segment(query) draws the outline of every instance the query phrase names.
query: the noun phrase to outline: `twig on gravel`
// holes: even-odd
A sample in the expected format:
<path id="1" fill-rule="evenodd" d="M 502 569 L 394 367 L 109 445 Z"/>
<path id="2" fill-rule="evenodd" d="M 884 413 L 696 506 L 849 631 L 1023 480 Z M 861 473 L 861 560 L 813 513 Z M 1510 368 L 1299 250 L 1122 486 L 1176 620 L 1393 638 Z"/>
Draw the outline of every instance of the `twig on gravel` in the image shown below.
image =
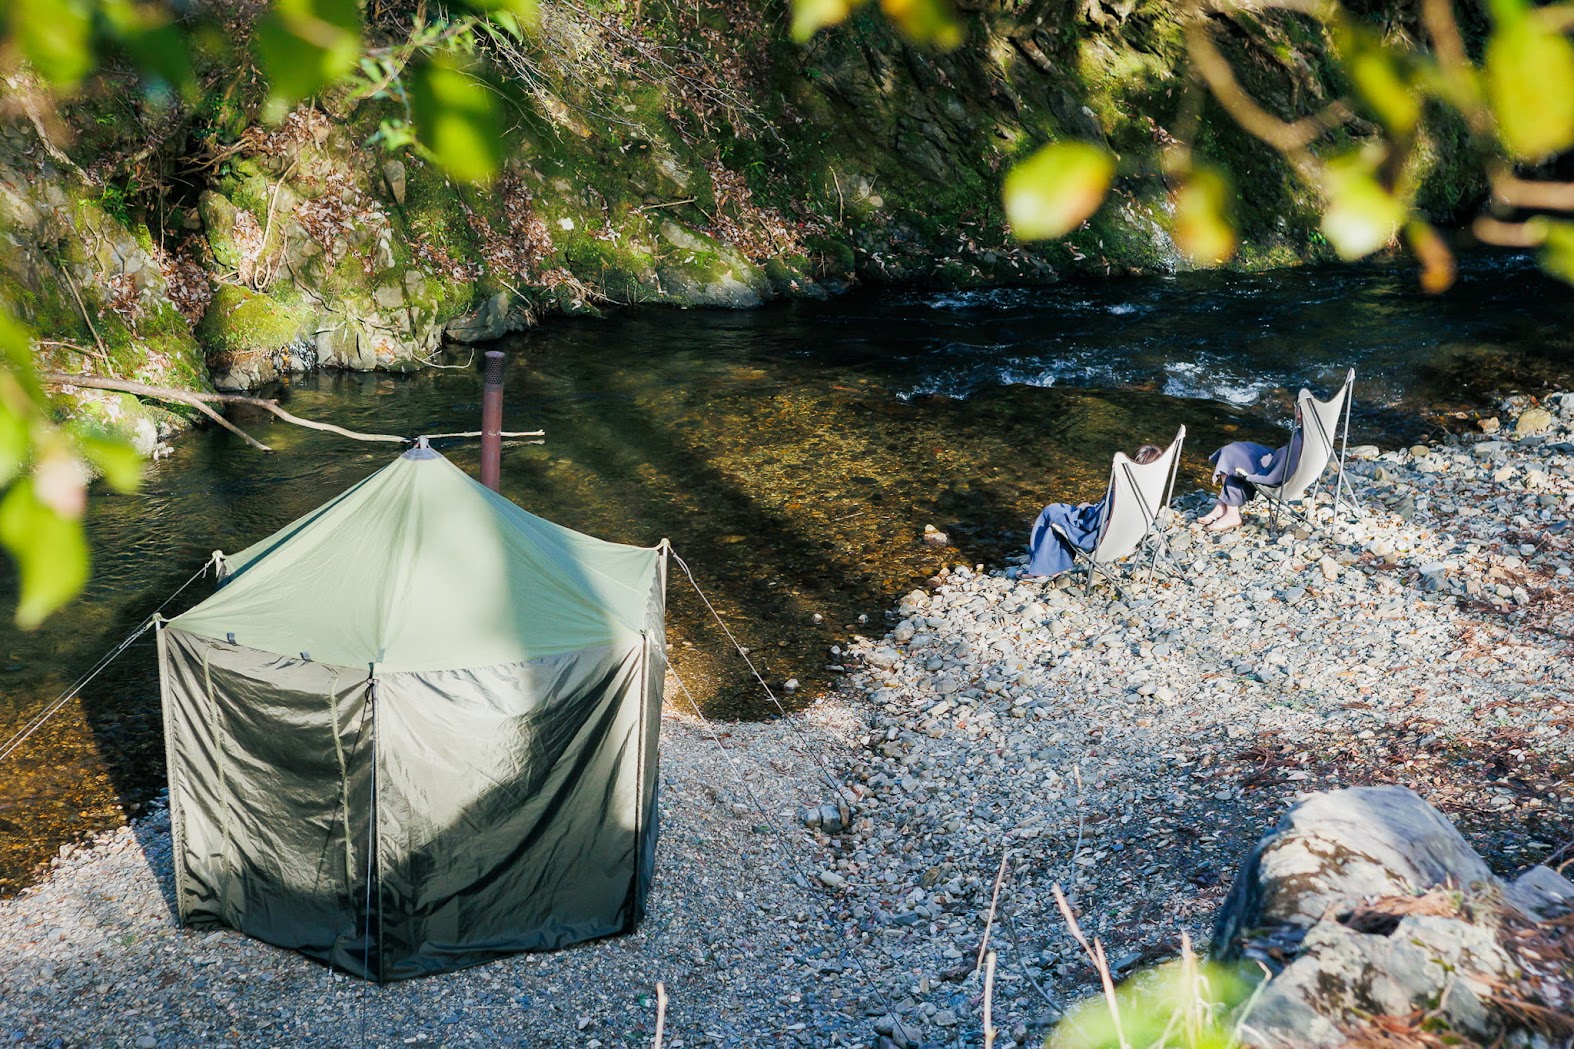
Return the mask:
<path id="1" fill-rule="evenodd" d="M 992 1049 L 998 1032 L 992 1022 L 992 1006 L 994 973 L 996 964 L 996 952 L 989 951 L 985 960 L 985 968 L 983 1006 L 983 1026 L 982 1031 L 984 1049 Z M 1002 874 L 1004 869 L 1004 864 L 1002 864 Z"/>
<path id="2" fill-rule="evenodd" d="M 1074 777 L 1077 787 L 1076 809 L 1078 820 L 1076 841 L 1073 853 L 1068 867 L 1067 881 L 1075 890 L 1076 876 L 1076 863 L 1082 851 L 1084 839 L 1086 810 L 1084 802 L 1084 787 L 1080 763 L 1074 767 Z"/>
<path id="3" fill-rule="evenodd" d="M 665 1016 L 667 1004 L 667 996 L 663 982 L 659 980 L 656 984 L 656 999 L 657 1011 L 653 1044 L 653 1049 L 662 1049 L 663 1041 Z"/>
<path id="4" fill-rule="evenodd" d="M 1018 962 L 1021 967 L 1025 978 L 1047 1005 L 1059 1013 L 1060 1007 L 1059 1001 L 1049 994 L 1028 969 L 1026 957 L 1016 927 L 1015 919 L 1008 907 L 1003 906 L 1000 912 L 1004 920 L 1004 924 L 1013 946 Z"/>
<path id="5" fill-rule="evenodd" d="M 1002 852 L 999 868 L 994 884 L 989 908 L 986 919 L 986 923 L 975 964 L 975 971 L 984 964 L 990 936 L 1002 886 L 1006 872 L 1010 849 L 1005 847 Z M 988 954 L 992 972 L 993 960 L 993 951 Z"/>
<path id="6" fill-rule="evenodd" d="M 1123 1049 L 1131 1049 L 1125 1035 L 1115 994 L 1113 977 L 1100 940 L 1096 937 L 1090 946 L 1068 903 L 1062 887 L 1058 883 L 1051 887 L 1056 903 L 1074 938 L 1083 949 L 1098 973 L 1119 1045 Z"/>

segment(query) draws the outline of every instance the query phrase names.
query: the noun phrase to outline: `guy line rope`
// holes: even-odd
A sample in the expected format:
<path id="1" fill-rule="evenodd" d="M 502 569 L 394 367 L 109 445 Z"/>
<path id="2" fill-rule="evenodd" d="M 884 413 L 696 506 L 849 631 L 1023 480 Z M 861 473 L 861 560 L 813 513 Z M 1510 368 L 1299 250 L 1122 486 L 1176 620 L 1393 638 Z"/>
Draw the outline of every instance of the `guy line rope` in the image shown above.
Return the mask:
<path id="1" fill-rule="evenodd" d="M 776 840 L 785 863 L 790 866 L 822 914 L 827 926 L 834 930 L 837 921 L 821 894 L 813 889 L 813 882 L 805 872 L 776 822 L 749 784 L 735 755 L 722 741 L 713 724 L 704 714 L 692 693 L 674 666 L 663 655 L 663 660 L 676 681 L 706 733 L 724 756 L 735 779 Z M 862 974 L 865 982 L 878 998 L 887 1015 L 896 1015 L 891 1001 L 874 977 L 855 954 L 850 954 L 838 935 L 838 953 Z"/>
<path id="2" fill-rule="evenodd" d="M 682 678 L 663 653 L 664 661 L 708 735 L 725 757 L 735 778 L 778 842 L 782 855 L 819 909 L 828 927 L 835 929 L 836 921 L 821 893 L 814 890 L 812 880 L 806 875 L 775 821 L 749 785 L 733 753 L 725 745 Z M 843 800 L 843 789 L 821 756 L 820 748 L 814 745 L 796 719 L 790 716 L 753 661 L 722 618 L 700 586 L 689 566 L 678 553 L 669 547 L 669 551 L 684 573 L 694 591 L 750 670 L 754 678 L 785 721 L 801 739 L 824 779 L 839 800 Z M 838 935 L 838 949 L 843 959 L 849 959 L 879 1000 L 887 1015 L 896 1018 L 894 1006 L 873 974 L 854 953 L 849 953 Z"/>
<path id="3" fill-rule="evenodd" d="M 154 624 L 158 615 L 182 592 L 217 563 L 216 555 L 210 559 L 168 597 L 126 637 L 97 660 L 88 671 L 69 686 L 26 725 L 0 747 L 0 763 L 5 760 L 52 717 L 77 697 L 78 693 Z"/>
<path id="4" fill-rule="evenodd" d="M 809 882 L 792 853 L 788 850 L 783 836 L 744 778 L 734 756 L 723 743 L 676 669 L 669 661 L 667 665 L 706 732 L 725 756 L 734 775 L 782 847 L 782 852 L 802 882 Z M 687 563 L 669 545 L 669 550 L 707 610 L 749 668 L 754 678 L 783 718 L 806 743 L 811 742 L 796 720 L 789 715 L 754 663 L 700 587 Z M 889 1000 L 868 969 L 853 955 L 847 955 L 843 947 L 843 957 L 850 957 L 869 985 L 880 999 L 888 1015 L 896 1017 Z M 821 757 L 819 748 L 811 746 L 807 748 L 825 780 L 838 797 L 842 797 L 842 788 Z M 1000 909 L 1007 919 L 1013 947 L 1025 970 L 1027 961 L 1004 900 L 999 900 Z M 834 918 L 821 896 L 811 889 L 810 893 L 829 924 L 834 924 Z M 1050 1005 L 1059 1005 L 1028 973 L 1029 981 L 1040 996 Z M 1081 828 L 1079 820 L 1077 852 L 1081 852 Z M 1002 876 L 1006 856 L 1002 855 Z M 1081 782 L 1078 768 L 1079 800 Z M 996 893 L 1001 888 L 997 880 Z"/>

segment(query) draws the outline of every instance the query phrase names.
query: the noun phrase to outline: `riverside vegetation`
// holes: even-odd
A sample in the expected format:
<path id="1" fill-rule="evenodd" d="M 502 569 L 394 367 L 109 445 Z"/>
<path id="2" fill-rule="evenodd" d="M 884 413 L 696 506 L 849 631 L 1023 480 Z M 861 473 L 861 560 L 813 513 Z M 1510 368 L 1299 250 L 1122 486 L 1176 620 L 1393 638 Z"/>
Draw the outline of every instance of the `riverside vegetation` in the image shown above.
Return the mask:
<path id="1" fill-rule="evenodd" d="M 1178 522 L 1171 535 L 1183 579 L 1134 584 L 1129 602 L 1014 579 L 1015 569 L 956 565 L 902 600 L 885 635 L 858 639 L 838 656 L 859 668 L 845 689 L 789 720 L 729 725 L 719 742 L 672 679 L 663 727 L 662 849 L 648 920 L 633 934 L 553 954 L 516 957 L 448 977 L 372 989 L 232 932 L 178 929 L 168 917 L 168 820 L 160 811 L 60 856 L 47 881 L 0 905 L 0 946 L 11 958 L 0 1028 L 19 1041 L 134 1039 L 139 1046 L 180 1045 L 236 1031 L 306 1046 L 337 1044 L 361 1023 L 376 1044 L 650 1044 L 656 979 L 668 990 L 667 1045 L 980 1045 L 983 993 L 976 957 L 987 930 L 999 962 L 991 1002 L 1000 1047 L 1035 1045 L 1096 978 L 1061 918 L 1053 887 L 1063 885 L 1085 934 L 1100 937 L 1116 975 L 1175 953 L 1179 933 L 1203 944 L 1237 863 L 1288 803 L 1308 791 L 1378 782 L 1408 785 L 1449 816 L 1498 875 L 1566 859 L 1574 816 L 1574 678 L 1564 656 L 1574 567 L 1574 395 L 1537 405 L 1517 400 L 1495 432 L 1459 442 L 1354 450 L 1354 488 L 1369 510 L 1359 520 L 1275 533 L 1255 524 L 1220 537 Z M 1554 952 L 1550 963 L 1503 988 L 1518 1045 L 1555 1045 L 1574 975 Z M 1332 1017 L 1351 1037 L 1447 1038 L 1447 1014 Z M 1465 898 L 1369 908 L 1367 921 L 1447 920 L 1485 905 Z M 1566 953 L 1567 920 L 1531 931 Z M 1266 944 L 1282 963 L 1297 956 L 1294 940 Z M 842 786 L 830 796 L 822 767 Z"/>
<path id="2" fill-rule="evenodd" d="M 0 296 L 41 334 L 46 362 L 182 386 L 251 386 L 309 366 L 406 369 L 434 362 L 442 338 L 475 341 L 520 328 L 551 312 L 591 312 L 622 302 L 747 307 L 778 296 L 821 295 L 852 280 L 973 285 L 1172 268 L 1180 262 L 1168 236 L 1165 179 L 1157 172 L 1121 178 L 1113 202 L 1082 228 L 1028 249 L 1011 240 L 998 197 L 999 176 L 1015 157 L 1041 140 L 1078 137 L 1138 156 L 1162 147 L 1182 83 L 1182 21 L 1166 4 L 1075 8 L 1057 25 L 1042 10 L 985 5 L 964 47 L 942 55 L 907 46 L 877 17 L 794 47 L 777 8 L 753 4 L 668 5 L 641 13 L 615 4 L 548 4 L 528 45 L 499 36 L 480 55 L 519 98 L 502 143 L 503 171 L 489 187 L 468 187 L 386 134 L 403 111 L 399 99 L 352 86 L 336 87 L 274 126 L 256 122 L 264 91 L 251 68 L 199 70 L 200 94 L 174 103 L 137 92 L 113 70 L 62 108 L 75 140 L 64 154 L 21 119 L 0 126 L 0 221 L 11 244 L 0 267 Z M 1240 204 L 1241 266 L 1277 265 L 1324 256 L 1317 200 L 1275 152 L 1222 120 L 1201 145 L 1251 175 Z M 1292 17 L 1230 15 L 1231 44 L 1252 85 L 1281 109 L 1342 89 L 1327 36 Z M 1484 191 L 1456 141 L 1430 141 L 1416 176 L 1421 207 L 1437 222 L 1459 217 Z M 72 390 L 64 405 L 133 431 L 145 450 L 168 415 L 127 398 Z M 368 27 L 374 41 L 397 48 L 400 22 L 393 15 Z M 218 16 L 239 39 L 252 31 L 239 7 Z"/>

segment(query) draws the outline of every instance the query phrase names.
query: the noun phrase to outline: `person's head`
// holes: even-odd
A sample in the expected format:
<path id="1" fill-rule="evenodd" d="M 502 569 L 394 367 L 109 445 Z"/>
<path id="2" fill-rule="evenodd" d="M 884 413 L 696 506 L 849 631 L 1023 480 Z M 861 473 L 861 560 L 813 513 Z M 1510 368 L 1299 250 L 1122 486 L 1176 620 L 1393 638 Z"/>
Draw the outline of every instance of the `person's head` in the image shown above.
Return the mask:
<path id="1" fill-rule="evenodd" d="M 1154 462 L 1162 456 L 1164 450 L 1156 445 L 1144 444 L 1137 449 L 1132 457 L 1134 462 L 1138 464 L 1146 464 Z"/>

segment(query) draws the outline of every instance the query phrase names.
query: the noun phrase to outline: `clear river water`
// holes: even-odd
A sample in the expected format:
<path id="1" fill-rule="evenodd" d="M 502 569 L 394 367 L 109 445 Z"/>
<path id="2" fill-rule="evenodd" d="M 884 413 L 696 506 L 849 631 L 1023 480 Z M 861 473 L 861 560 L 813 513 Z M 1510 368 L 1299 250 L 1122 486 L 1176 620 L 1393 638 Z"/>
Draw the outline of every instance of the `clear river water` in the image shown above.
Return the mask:
<path id="1" fill-rule="evenodd" d="M 1030 520 L 1044 501 L 1099 497 L 1113 449 L 1167 441 L 1181 422 L 1190 430 L 1181 489 L 1204 484 L 1207 452 L 1230 438 L 1279 439 L 1296 387 L 1333 387 L 1349 366 L 1359 374 L 1351 442 L 1391 446 L 1464 426 L 1502 394 L 1574 386 L 1574 290 L 1540 276 L 1525 257 L 1468 258 L 1456 288 L 1438 299 L 1421 295 L 1410 268 L 1347 267 L 1123 279 L 1028 289 L 855 292 L 826 303 L 786 303 L 749 313 L 643 310 L 599 320 L 559 320 L 499 345 L 509 353 L 506 428 L 546 430 L 546 442 L 505 447 L 502 490 L 529 510 L 602 538 L 647 545 L 669 536 L 773 686 L 796 677 L 789 704 L 806 704 L 836 682 L 834 647 L 855 633 L 882 634 L 895 599 L 946 564 L 996 564 L 1021 547 Z M 9 737 L 188 579 L 214 549 L 239 550 L 387 463 L 398 446 L 362 444 L 277 423 L 248 408 L 233 418 L 277 450 L 266 456 L 213 428 L 181 437 L 135 495 L 95 492 L 89 516 L 95 563 L 88 594 L 33 634 L 0 628 L 0 742 Z M 164 777 L 151 636 L 140 640 L 0 769 L 0 893 L 15 890 L 58 845 L 138 810 Z M 472 429 L 479 424 L 480 368 L 458 353 L 447 368 L 409 376 L 313 373 L 276 392 L 295 413 L 369 431 L 411 434 Z M 673 662 L 714 716 L 755 718 L 775 713 L 676 570 L 669 591 Z M 474 442 L 450 442 L 444 453 L 474 473 Z M 921 540 L 926 523 L 947 532 L 953 545 L 936 549 Z M 206 580 L 179 597 L 170 614 L 203 596 Z M 9 608 L 15 583 L 3 566 L 0 581 Z"/>

